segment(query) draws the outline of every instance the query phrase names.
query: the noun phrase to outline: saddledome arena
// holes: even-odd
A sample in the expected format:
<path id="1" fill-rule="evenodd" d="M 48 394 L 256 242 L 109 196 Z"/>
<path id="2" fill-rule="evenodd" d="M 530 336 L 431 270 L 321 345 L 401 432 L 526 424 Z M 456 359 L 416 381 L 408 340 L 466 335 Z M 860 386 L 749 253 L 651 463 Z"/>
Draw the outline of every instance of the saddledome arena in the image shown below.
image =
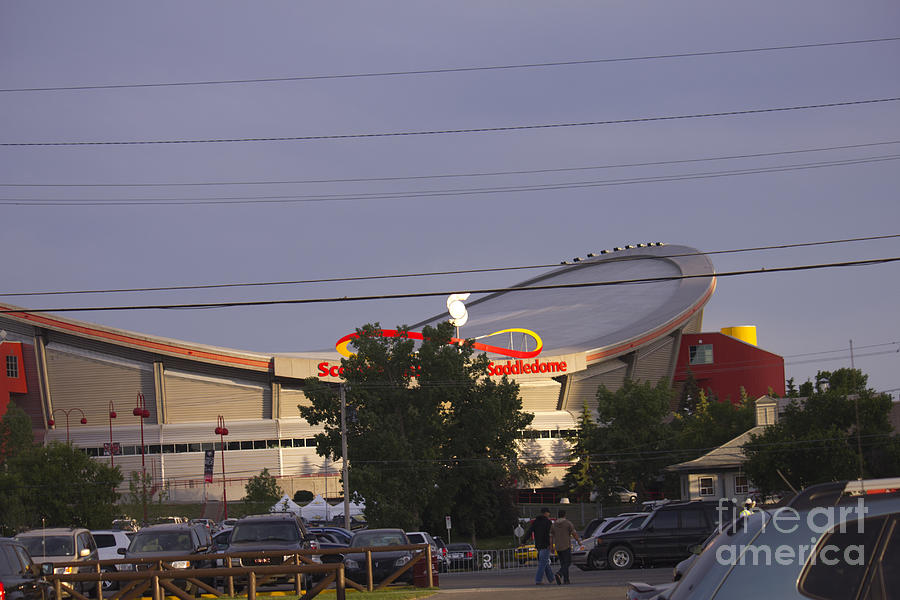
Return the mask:
<path id="1" fill-rule="evenodd" d="M 217 419 L 221 414 L 228 430 L 224 450 L 227 497 L 242 498 L 246 481 L 266 467 L 289 495 L 302 488 L 332 498 L 341 496 L 340 465 L 315 454 L 314 435 L 320 431 L 298 416 L 297 405 L 304 404 L 303 379 L 311 376 L 338 383 L 339 352 L 263 354 L 161 338 L 0 304 L 0 327 L 7 370 L 0 384 L 0 414 L 10 399 L 29 413 L 38 441 L 69 441 L 100 461 L 113 461 L 125 475 L 142 468 L 141 441 L 143 435 L 145 466 L 157 482 L 167 482 L 172 501 L 199 501 L 222 494 L 222 471 Z M 469 320 L 460 330 L 460 337 L 477 338 L 508 329 L 526 329 L 537 333 L 544 343 L 538 355 L 523 359 L 493 353 L 492 376 L 506 376 L 519 382 L 524 410 L 536 415 L 529 432 L 522 432 L 523 453 L 540 455 L 549 468 L 541 487 L 558 486 L 568 464 L 564 434 L 574 429 L 582 411 L 596 409 L 596 391 L 601 384 L 615 391 L 627 378 L 644 381 L 672 380 L 682 333 L 700 333 L 703 309 L 715 289 L 714 267 L 706 255 L 692 248 L 652 243 L 613 249 L 563 263 L 559 268 L 515 286 L 536 289 L 496 293 L 466 301 Z M 534 338 L 514 332 L 489 338 L 490 345 L 535 352 Z M 216 450 L 214 484 L 204 483 L 204 457 L 207 450 Z M 411 326 L 412 332 L 448 318 L 444 313 Z M 138 393 L 142 394 L 146 418 L 134 415 Z M 335 339 L 347 332 L 342 324 L 335 324 Z M 109 456 L 110 438 L 119 453 Z M 610 285 L 585 285 L 599 282 L 615 282 Z"/>

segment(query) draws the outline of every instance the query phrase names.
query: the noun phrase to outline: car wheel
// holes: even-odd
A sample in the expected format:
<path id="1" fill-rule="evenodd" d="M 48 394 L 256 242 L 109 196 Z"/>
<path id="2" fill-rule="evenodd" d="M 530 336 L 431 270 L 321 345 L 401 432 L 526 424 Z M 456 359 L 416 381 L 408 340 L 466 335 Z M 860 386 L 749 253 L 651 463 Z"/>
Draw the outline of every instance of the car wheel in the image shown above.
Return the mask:
<path id="1" fill-rule="evenodd" d="M 598 552 L 594 551 L 588 557 L 586 564 L 586 568 L 592 570 L 599 570 L 604 568 L 606 562 L 604 557 Z"/>
<path id="2" fill-rule="evenodd" d="M 628 569 L 632 567 L 634 562 L 633 552 L 627 546 L 616 546 L 610 550 L 608 557 L 608 562 L 611 568 L 616 569 Z"/>
<path id="3" fill-rule="evenodd" d="M 115 581 L 107 580 L 102 580 L 102 590 L 105 592 L 115 590 L 119 588 L 119 582 Z M 116 568 L 108 567 L 103 569 L 103 572 L 110 573 L 115 573 L 117 572 Z"/>

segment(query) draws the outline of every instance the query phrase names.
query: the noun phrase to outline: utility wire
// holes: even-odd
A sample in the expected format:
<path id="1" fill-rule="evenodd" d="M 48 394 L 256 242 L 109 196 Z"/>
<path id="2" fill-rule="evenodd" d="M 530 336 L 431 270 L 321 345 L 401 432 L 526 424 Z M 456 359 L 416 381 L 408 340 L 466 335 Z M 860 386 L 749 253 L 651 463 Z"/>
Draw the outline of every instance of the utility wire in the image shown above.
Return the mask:
<path id="1" fill-rule="evenodd" d="M 269 185 L 316 184 L 373 182 L 404 181 L 451 178 L 467 178 L 571 172 L 594 170 L 670 165 L 712 161 L 734 160 L 752 158 L 757 158 L 839 150 L 854 149 L 900 144 L 900 139 L 876 142 L 780 151 L 671 160 L 572 167 L 482 172 L 433 174 L 405 176 L 361 177 L 322 179 L 253 181 L 186 182 L 182 183 L 170 182 L 146 183 L 0 183 L 0 187 L 31 188 L 63 187 L 76 188 L 92 187 L 103 188 L 166 187 L 229 186 L 245 185 L 250 186 Z"/>
<path id="2" fill-rule="evenodd" d="M 867 44 L 900 40 L 900 36 L 868 39 L 761 47 L 755 48 L 679 53 L 599 59 L 592 59 L 501 65 L 441 68 L 414 70 L 359 73 L 314 75 L 241 79 L 122 84 L 109 84 L 11 88 L 0 89 L 0 93 L 21 92 L 88 90 L 142 88 L 186 86 L 243 84 L 340 79 L 386 77 L 505 70 L 540 68 L 668 59 L 765 52 L 788 50 Z"/>
<path id="3" fill-rule="evenodd" d="M 253 287 L 343 282 L 436 276 L 496 272 L 559 267 L 558 263 L 518 266 L 496 267 L 398 274 L 390 274 L 296 280 L 218 284 L 149 287 L 35 292 L 16 292 L 0 293 L 0 297 L 65 295 L 187 290 Z M 900 234 L 884 235 L 837 239 L 820 241 L 750 247 L 734 249 L 677 253 L 654 255 L 652 259 L 678 258 L 707 255 L 728 254 L 840 244 L 846 243 L 900 238 Z M 606 263 L 630 260 L 647 260 L 646 256 L 613 256 L 606 258 Z M 822 352 L 836 352 L 840 350 Z"/>
<path id="4" fill-rule="evenodd" d="M 345 134 L 331 134 L 296 136 L 232 138 L 148 140 L 89 141 L 19 142 L 0 142 L 0 146 L 7 147 L 99 146 L 112 145 L 206 144 L 221 143 L 334 140 L 397 137 L 474 133 L 486 133 L 561 128 L 637 123 L 745 115 L 864 105 L 899 101 L 900 97 L 883 98 L 780 107 L 775 107 L 677 115 L 646 117 L 593 121 L 472 128 Z"/>
<path id="5" fill-rule="evenodd" d="M 97 311 L 119 311 L 173 309 L 201 309 L 257 306 L 349 302 L 372 300 L 388 300 L 446 296 L 452 293 L 462 293 L 461 289 L 450 291 L 404 293 L 394 294 L 277 300 L 239 301 L 203 303 L 141 305 L 94 307 L 70 307 L 31 309 L 24 308 L 0 310 L 0 314 L 7 313 L 86 312 Z M 659 283 L 692 279 L 729 277 L 760 274 L 795 272 L 812 270 L 885 264 L 900 261 L 900 257 L 884 257 L 880 258 L 841 262 L 766 268 L 726 272 L 607 281 L 513 287 L 474 289 L 469 289 L 468 293 L 481 294 L 533 291 L 556 289 L 572 289 L 637 284 Z"/>
<path id="6" fill-rule="evenodd" d="M 296 203 L 402 199 L 545 191 L 588 188 L 715 178 L 745 175 L 783 172 L 894 161 L 900 159 L 900 154 L 877 156 L 765 167 L 667 175 L 648 176 L 629 178 L 515 186 L 464 188 L 424 191 L 409 190 L 405 191 L 339 194 L 301 195 L 296 194 L 191 198 L 148 198 L 101 200 L 10 198 L 0 200 L 0 205 L 35 206 L 162 206 L 268 204 L 292 204 Z"/>

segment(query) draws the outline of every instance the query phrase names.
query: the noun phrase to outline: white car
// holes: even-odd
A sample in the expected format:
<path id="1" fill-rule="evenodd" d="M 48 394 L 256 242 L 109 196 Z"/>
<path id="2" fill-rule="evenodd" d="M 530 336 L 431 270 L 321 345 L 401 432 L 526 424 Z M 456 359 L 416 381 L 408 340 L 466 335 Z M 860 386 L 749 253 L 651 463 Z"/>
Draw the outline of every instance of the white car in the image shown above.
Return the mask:
<path id="1" fill-rule="evenodd" d="M 635 492 L 620 486 L 618 486 L 611 488 L 611 494 L 615 497 L 621 502 L 626 503 L 636 503 L 639 495 Z"/>
<path id="2" fill-rule="evenodd" d="M 90 531 L 97 545 L 99 560 L 115 559 L 121 559 L 118 548 L 127 548 L 135 532 L 128 532 L 116 529 L 108 530 L 96 530 Z M 110 565 L 103 567 L 104 571 L 110 572 L 119 571 L 128 571 L 133 569 L 132 565 L 128 564 L 120 564 L 116 565 Z M 111 590 L 117 588 L 117 582 L 107 581 L 103 581 L 103 590 Z"/>

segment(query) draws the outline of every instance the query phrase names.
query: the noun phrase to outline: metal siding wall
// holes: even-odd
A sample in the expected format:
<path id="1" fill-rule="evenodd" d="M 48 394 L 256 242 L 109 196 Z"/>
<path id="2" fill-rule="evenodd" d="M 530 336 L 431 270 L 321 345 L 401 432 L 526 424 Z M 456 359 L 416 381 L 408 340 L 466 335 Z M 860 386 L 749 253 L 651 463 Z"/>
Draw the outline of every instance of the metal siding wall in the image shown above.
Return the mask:
<path id="1" fill-rule="evenodd" d="M 30 341 L 35 334 L 35 329 L 33 326 L 0 316 L 0 330 L 4 330 L 9 334 L 6 339 L 13 341 Z"/>
<path id="2" fill-rule="evenodd" d="M 613 363 L 619 365 L 605 372 L 593 376 L 589 376 L 573 381 L 570 385 L 570 389 L 567 399 L 567 405 L 563 408 L 579 415 L 586 401 L 589 410 L 596 411 L 597 407 L 597 391 L 601 384 L 611 391 L 617 391 L 624 383 L 628 367 L 626 363 L 617 360 Z M 605 363 L 603 367 L 608 367 L 610 363 Z"/>
<path id="3" fill-rule="evenodd" d="M 311 406 L 310 401 L 301 388 L 297 387 L 289 386 L 282 384 L 280 391 L 281 414 L 286 417 L 295 416 L 299 415 L 297 408 L 299 406 Z"/>
<path id="4" fill-rule="evenodd" d="M 137 392 L 142 391 L 151 416 L 145 423 L 155 423 L 155 400 L 152 365 L 130 365 L 125 362 L 106 361 L 99 355 L 90 356 L 56 344 L 47 347 L 47 364 L 50 392 L 54 410 L 79 408 L 84 412 L 89 425 L 108 423 L 109 402 L 113 401 L 119 413 L 129 413 L 134 406 Z M 65 426 L 65 416 L 56 412 L 57 428 Z M 74 423 L 79 423 L 80 413 L 73 411 L 70 415 L 70 427 L 74 418 Z"/>
<path id="5" fill-rule="evenodd" d="M 226 421 L 245 419 L 271 419 L 272 415 L 271 388 L 250 382 L 236 382 L 224 379 L 218 380 L 208 377 L 201 378 L 166 370 L 165 379 L 167 419 L 171 423 L 205 421 L 215 421 L 217 415 L 223 415 Z"/>
<path id="6" fill-rule="evenodd" d="M 640 351 L 637 358 L 637 362 L 634 373 L 634 381 L 648 381 L 654 384 L 667 376 L 672 356 L 674 345 L 674 339 L 668 336 L 652 346 Z"/>
<path id="7" fill-rule="evenodd" d="M 561 388 L 561 384 L 553 379 L 545 382 L 520 382 L 519 385 L 520 396 L 522 400 L 522 410 L 529 412 L 540 411 L 550 411 L 555 410 L 559 401 L 559 396 Z"/>
<path id="8" fill-rule="evenodd" d="M 689 320 L 685 325 L 682 330 L 684 334 L 701 333 L 702 331 L 702 320 L 703 312 L 704 311 L 700 310 L 692 317 Z"/>

